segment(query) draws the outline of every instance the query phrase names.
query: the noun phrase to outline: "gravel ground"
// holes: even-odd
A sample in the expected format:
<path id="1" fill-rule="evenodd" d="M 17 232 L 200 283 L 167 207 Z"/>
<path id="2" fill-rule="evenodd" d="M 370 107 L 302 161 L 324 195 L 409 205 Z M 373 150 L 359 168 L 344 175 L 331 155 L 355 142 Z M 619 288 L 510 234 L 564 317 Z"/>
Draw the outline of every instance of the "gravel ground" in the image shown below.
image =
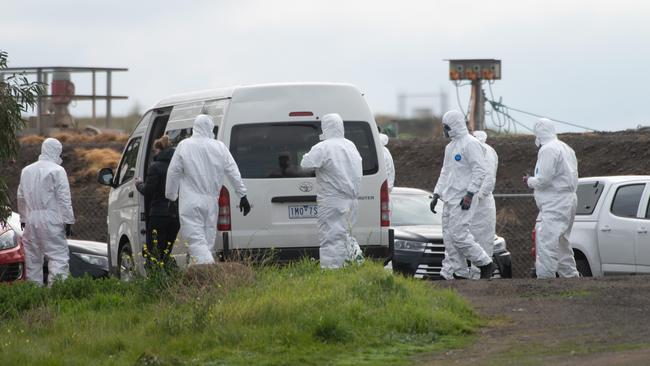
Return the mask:
<path id="1" fill-rule="evenodd" d="M 479 331 L 477 342 L 468 348 L 420 358 L 414 363 L 420 365 L 645 365 L 650 365 L 650 276 L 622 276 L 618 277 L 543 280 L 525 279 L 482 281 L 459 281 L 437 282 L 433 286 L 454 289 L 471 303 L 486 322 L 486 326 Z"/>

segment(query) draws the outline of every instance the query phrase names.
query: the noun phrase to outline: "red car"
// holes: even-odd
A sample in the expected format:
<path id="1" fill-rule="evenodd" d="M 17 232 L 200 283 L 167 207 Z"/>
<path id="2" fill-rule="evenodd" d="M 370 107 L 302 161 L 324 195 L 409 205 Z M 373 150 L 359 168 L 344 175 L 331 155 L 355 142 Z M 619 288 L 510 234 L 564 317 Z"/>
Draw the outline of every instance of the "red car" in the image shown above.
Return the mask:
<path id="1" fill-rule="evenodd" d="M 5 224 L 0 223 L 0 282 L 14 281 L 25 278 L 24 253 L 20 233 L 20 222 L 17 214 L 14 213 L 7 219 Z"/>

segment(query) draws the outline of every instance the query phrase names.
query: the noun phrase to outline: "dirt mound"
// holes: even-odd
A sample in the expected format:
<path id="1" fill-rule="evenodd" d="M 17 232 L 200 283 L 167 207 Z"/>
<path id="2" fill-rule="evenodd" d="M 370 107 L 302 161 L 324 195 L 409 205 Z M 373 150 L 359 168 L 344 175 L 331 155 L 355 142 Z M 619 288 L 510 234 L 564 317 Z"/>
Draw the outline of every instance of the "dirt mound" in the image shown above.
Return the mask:
<path id="1" fill-rule="evenodd" d="M 650 174 L 650 151 L 647 147 L 650 142 L 650 131 L 636 132 L 622 131 L 611 133 L 564 134 L 559 137 L 575 150 L 579 166 L 580 177 L 593 176 L 640 174 Z M 411 140 L 391 140 L 388 146 L 395 160 L 396 174 L 396 186 L 406 186 L 432 190 L 439 174 L 443 159 L 445 146 L 448 141 L 440 139 L 434 140 L 415 139 Z M 491 137 L 488 142 L 499 154 L 499 167 L 495 192 L 503 193 L 530 192 L 522 184 L 521 177 L 527 173 L 532 174 L 536 160 L 537 150 L 534 144 L 534 136 L 513 136 Z"/>

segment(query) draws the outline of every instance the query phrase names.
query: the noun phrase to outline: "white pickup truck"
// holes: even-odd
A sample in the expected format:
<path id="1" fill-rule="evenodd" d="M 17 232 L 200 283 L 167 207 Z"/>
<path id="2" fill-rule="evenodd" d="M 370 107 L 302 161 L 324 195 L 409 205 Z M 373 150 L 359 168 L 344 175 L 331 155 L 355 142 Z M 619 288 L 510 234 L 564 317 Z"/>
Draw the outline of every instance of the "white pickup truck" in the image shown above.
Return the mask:
<path id="1" fill-rule="evenodd" d="M 583 276 L 601 276 L 615 274 L 637 274 L 650 273 L 650 176 L 611 176 L 580 178 L 577 192 L 578 198 L 578 205 L 574 224 L 570 239 L 573 248 L 578 269 Z M 537 231 L 538 220 L 533 235 Z"/>

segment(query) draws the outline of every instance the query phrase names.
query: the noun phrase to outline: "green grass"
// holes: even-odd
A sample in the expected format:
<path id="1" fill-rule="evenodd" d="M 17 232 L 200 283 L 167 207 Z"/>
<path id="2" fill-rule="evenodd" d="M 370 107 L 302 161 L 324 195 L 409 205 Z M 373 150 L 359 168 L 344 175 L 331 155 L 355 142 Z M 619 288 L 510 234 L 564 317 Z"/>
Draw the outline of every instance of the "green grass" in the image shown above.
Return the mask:
<path id="1" fill-rule="evenodd" d="M 0 364 L 92 365 L 323 365 L 395 365 L 408 364 L 417 353 L 441 351 L 466 345 L 474 339 L 473 332 L 480 322 L 467 303 L 452 291 L 437 289 L 430 284 L 392 275 L 378 264 L 368 263 L 335 271 L 323 271 L 314 262 L 304 261 L 284 268 L 260 268 L 252 270 L 248 267 L 230 264 L 171 278 L 159 275 L 125 284 L 115 280 L 71 279 L 50 289 L 41 289 L 25 283 L 0 287 Z"/>

